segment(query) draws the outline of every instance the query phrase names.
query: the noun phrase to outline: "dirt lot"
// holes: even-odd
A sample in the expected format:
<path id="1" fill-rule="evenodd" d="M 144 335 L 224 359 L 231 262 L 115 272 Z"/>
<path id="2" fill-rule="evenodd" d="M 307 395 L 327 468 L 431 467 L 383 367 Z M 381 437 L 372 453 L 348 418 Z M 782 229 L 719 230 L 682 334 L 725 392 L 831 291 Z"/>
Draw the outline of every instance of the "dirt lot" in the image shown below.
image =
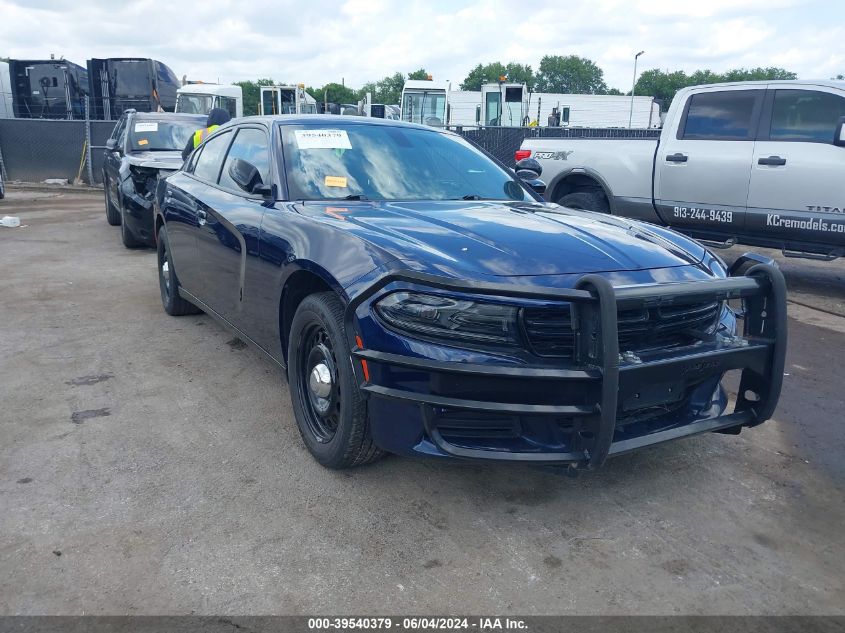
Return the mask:
<path id="1" fill-rule="evenodd" d="M 19 215 L 25 227 L 0 231 L 0 614 L 237 614 L 450 612 L 544 614 L 643 613 L 796 614 L 845 612 L 845 491 L 845 392 L 842 381 L 845 329 L 845 316 L 845 264 L 784 263 L 795 298 L 784 392 L 775 420 L 739 436 L 707 435 L 617 458 L 599 473 L 572 479 L 553 471 L 507 465 L 458 465 L 393 457 L 354 472 L 329 472 L 316 464 L 303 447 L 292 416 L 285 380 L 275 368 L 206 316 L 170 318 L 161 310 L 152 250 L 126 251 L 105 221 L 101 196 L 13 191 L 0 205 L 0 214 Z"/>

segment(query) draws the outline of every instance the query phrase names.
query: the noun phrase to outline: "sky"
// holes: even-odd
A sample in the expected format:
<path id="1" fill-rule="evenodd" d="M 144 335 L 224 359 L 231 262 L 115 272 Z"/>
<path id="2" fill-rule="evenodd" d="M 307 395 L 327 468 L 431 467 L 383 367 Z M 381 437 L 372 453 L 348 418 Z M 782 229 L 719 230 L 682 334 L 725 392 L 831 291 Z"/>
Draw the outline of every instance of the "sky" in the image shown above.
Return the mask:
<path id="1" fill-rule="evenodd" d="M 246 79 L 272 78 L 281 83 L 303 83 L 317 87 L 333 81 L 355 88 L 398 71 L 405 73 L 424 67 L 436 80 L 460 83 L 475 64 L 495 61 L 525 63 L 536 70 L 543 55 L 577 55 L 593 59 L 604 71 L 607 85 L 626 91 L 631 87 L 634 53 L 643 50 L 638 69 L 693 70 L 707 68 L 718 72 L 738 67 L 777 66 L 796 72 L 801 79 L 830 78 L 845 72 L 845 3 L 841 0 L 571 0 L 520 2 L 512 0 L 346 0 L 253 1 L 205 0 L 197 4 L 175 0 L 135 0 L 123 4 L 109 0 L 0 0 L 0 56 L 21 59 L 44 59 L 52 53 L 82 65 L 91 57 L 152 57 L 169 65 L 180 78 L 225 83 Z"/>

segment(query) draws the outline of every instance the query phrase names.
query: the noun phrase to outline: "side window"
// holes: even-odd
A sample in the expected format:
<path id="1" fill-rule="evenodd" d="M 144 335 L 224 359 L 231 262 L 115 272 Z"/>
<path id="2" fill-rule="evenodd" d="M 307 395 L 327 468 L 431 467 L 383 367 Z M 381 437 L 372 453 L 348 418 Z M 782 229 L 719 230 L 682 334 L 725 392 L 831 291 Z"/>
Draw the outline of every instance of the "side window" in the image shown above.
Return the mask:
<path id="1" fill-rule="evenodd" d="M 775 90 L 769 136 L 771 141 L 795 141 L 832 143 L 839 118 L 845 116 L 845 98 L 827 92 L 804 90 Z"/>
<path id="2" fill-rule="evenodd" d="M 203 147 L 200 147 L 190 155 L 188 164 L 185 167 L 183 171 L 190 173 L 194 173 L 195 166 L 199 157 L 203 150 Z"/>
<path id="3" fill-rule="evenodd" d="M 237 116 L 236 107 L 236 99 L 229 97 L 223 96 L 219 97 L 220 103 L 219 107 L 227 110 L 231 117 L 234 118 Z"/>
<path id="4" fill-rule="evenodd" d="M 232 136 L 228 131 L 215 137 L 207 141 L 203 144 L 202 151 L 196 160 L 193 171 L 194 175 L 199 178 L 207 181 L 213 183 L 217 182 L 222 162 Z"/>
<path id="5" fill-rule="evenodd" d="M 687 110 L 682 132 L 678 138 L 701 140 L 751 140 L 755 137 L 753 127 L 755 108 L 764 91 L 760 90 L 738 90 L 734 91 L 705 92 L 692 95 L 687 106 Z"/>
<path id="6" fill-rule="evenodd" d="M 117 142 L 118 147 L 123 151 L 125 144 L 129 120 L 129 116 L 123 116 L 123 123 L 118 131 Z"/>
<path id="7" fill-rule="evenodd" d="M 270 160 L 268 142 L 265 130 L 254 128 L 242 128 L 238 132 L 226 158 L 223 170 L 220 176 L 220 185 L 237 191 L 242 191 L 230 177 L 228 171 L 231 164 L 236 158 L 249 162 L 257 168 L 264 184 L 269 184 L 270 176 Z"/>
<path id="8" fill-rule="evenodd" d="M 120 136 L 121 132 L 125 126 L 126 122 L 126 116 L 120 118 L 120 119 L 116 124 L 109 139 L 117 140 Z"/>

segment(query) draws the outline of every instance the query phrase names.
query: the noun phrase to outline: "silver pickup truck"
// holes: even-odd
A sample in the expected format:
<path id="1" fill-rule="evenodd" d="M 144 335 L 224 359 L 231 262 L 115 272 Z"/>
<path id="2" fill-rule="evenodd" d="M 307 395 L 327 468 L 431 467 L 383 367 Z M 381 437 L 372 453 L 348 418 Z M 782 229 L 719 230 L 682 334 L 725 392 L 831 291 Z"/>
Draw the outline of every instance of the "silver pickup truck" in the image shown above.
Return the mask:
<path id="1" fill-rule="evenodd" d="M 709 85 L 686 88 L 677 93 L 666 116 L 659 139 L 610 139 L 526 138 L 515 158 L 532 157 L 542 165 L 547 199 L 568 207 L 594 210 L 664 224 L 715 246 L 729 246 L 738 243 L 782 249 L 788 255 L 827 259 L 845 256 L 845 83 L 833 81 L 769 81 Z"/>

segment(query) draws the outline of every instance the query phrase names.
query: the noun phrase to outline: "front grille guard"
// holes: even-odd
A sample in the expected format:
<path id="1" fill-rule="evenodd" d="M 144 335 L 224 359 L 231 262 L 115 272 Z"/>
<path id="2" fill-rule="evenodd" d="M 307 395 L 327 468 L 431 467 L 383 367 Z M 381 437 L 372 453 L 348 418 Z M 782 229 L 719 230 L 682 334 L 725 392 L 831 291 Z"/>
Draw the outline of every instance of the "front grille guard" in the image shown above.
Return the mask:
<path id="1" fill-rule="evenodd" d="M 786 286 L 782 273 L 772 264 L 755 264 L 742 276 L 699 281 L 640 285 L 614 288 L 606 278 L 590 273 L 580 278 L 573 289 L 554 289 L 465 281 L 411 271 L 392 272 L 384 275 L 350 301 L 345 312 L 346 330 L 351 357 L 359 360 L 351 363 L 358 385 L 366 395 L 418 402 L 429 437 L 444 452 L 460 457 L 584 465 L 591 469 L 600 467 L 608 456 L 627 452 L 644 446 L 700 433 L 760 424 L 771 417 L 777 404 L 782 385 L 787 335 Z M 575 332 L 574 368 L 449 362 L 388 353 L 366 348 L 356 325 L 356 312 L 359 306 L 389 284 L 404 283 L 459 293 L 568 302 L 573 305 L 573 328 Z M 700 301 L 725 301 L 737 299 L 745 300 L 743 337 L 728 337 L 719 343 L 689 348 L 655 361 L 620 362 L 616 313 L 621 309 Z M 620 392 L 632 393 L 669 377 L 721 374 L 734 368 L 743 370 L 734 412 L 614 443 Z M 361 360 L 433 372 L 441 372 L 458 378 L 462 375 L 556 379 L 567 381 L 601 381 L 600 398 L 593 405 L 573 404 L 519 404 L 469 400 L 401 390 L 374 384 L 366 379 Z M 524 415 L 545 414 L 581 417 L 593 434 L 583 450 L 551 453 L 494 451 L 457 446 L 446 441 L 437 430 L 434 413 L 437 408 L 510 413 Z"/>

